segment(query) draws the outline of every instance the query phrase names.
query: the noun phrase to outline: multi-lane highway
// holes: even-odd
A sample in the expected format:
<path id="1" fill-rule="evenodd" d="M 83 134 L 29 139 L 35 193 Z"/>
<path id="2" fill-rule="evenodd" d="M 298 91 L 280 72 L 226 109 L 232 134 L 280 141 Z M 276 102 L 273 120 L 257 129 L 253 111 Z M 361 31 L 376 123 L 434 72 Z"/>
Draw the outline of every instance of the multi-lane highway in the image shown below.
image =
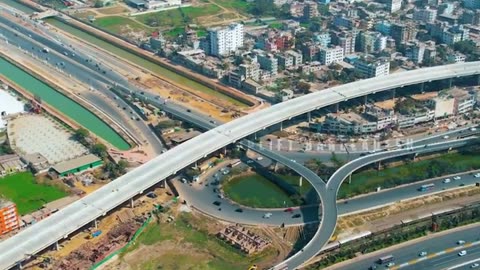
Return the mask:
<path id="1" fill-rule="evenodd" d="M 368 79 L 345 85 L 335 87 L 303 96 L 239 118 L 202 134 L 161 155 L 147 163 L 122 176 L 85 197 L 69 205 L 53 215 L 35 224 L 16 235 L 0 243 L 0 268 L 8 268 L 25 259 L 25 254 L 34 254 L 72 233 L 76 230 L 153 185 L 212 152 L 229 144 L 234 143 L 253 133 L 283 121 L 319 108 L 364 95 L 412 84 L 436 80 L 480 74 L 480 62 L 475 62 L 463 63 L 416 70 L 412 72 L 396 73 L 385 77 Z M 309 254 L 304 253 L 290 258 L 288 264 L 293 268 L 300 265 L 318 252 L 322 246 L 315 246 Z M 333 206 L 334 212 L 324 209 L 322 219 L 334 221 L 328 227 L 334 227 L 337 214 L 336 207 Z M 322 238 L 314 243 L 324 243 L 329 239 L 331 234 L 325 233 L 320 225 L 320 232 L 315 235 Z M 329 203 L 335 205 L 336 197 L 335 192 L 326 192 L 332 198 L 327 198 Z M 326 204 L 324 200 L 322 207 Z"/>
<path id="2" fill-rule="evenodd" d="M 330 267 L 329 269 L 354 270 L 366 270 L 373 266 L 377 267 L 377 269 L 385 269 L 385 265 L 381 265 L 377 262 L 379 258 L 389 255 L 393 255 L 395 265 L 389 269 L 398 269 L 413 270 L 420 269 L 424 270 L 457 269 L 463 270 L 470 269 L 475 260 L 479 260 L 480 258 L 480 224 L 475 224 L 425 237 L 422 239 L 418 239 L 396 246 L 370 254 Z M 462 256 L 457 254 L 462 250 L 466 250 L 468 255 Z M 420 256 L 420 252 L 426 252 L 426 256 Z M 463 244 L 457 244 L 461 240 L 466 242 Z"/>

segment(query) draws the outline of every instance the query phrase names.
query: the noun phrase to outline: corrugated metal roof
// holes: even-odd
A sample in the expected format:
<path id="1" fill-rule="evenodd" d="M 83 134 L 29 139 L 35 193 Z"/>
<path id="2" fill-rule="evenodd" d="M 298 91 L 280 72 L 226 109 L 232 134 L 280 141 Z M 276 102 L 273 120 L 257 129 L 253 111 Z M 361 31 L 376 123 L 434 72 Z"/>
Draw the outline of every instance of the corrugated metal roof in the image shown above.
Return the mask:
<path id="1" fill-rule="evenodd" d="M 100 161 L 100 158 L 92 154 L 88 154 L 80 157 L 63 162 L 60 163 L 53 166 L 53 169 L 59 173 L 63 173 L 85 165 Z"/>

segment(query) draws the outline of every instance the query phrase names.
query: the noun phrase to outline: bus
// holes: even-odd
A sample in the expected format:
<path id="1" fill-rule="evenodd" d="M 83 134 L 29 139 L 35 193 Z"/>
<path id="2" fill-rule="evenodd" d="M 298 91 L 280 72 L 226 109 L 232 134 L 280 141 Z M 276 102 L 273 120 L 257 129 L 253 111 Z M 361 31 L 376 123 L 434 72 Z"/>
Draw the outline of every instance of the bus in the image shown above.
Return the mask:
<path id="1" fill-rule="evenodd" d="M 428 184 L 422 185 L 419 189 L 419 191 L 423 192 L 431 190 L 435 187 L 435 184 L 431 183 L 432 184 Z"/>
<path id="2" fill-rule="evenodd" d="M 387 262 L 392 262 L 394 260 L 394 256 L 392 255 L 389 255 L 379 258 L 378 263 L 380 264 L 389 263 Z"/>

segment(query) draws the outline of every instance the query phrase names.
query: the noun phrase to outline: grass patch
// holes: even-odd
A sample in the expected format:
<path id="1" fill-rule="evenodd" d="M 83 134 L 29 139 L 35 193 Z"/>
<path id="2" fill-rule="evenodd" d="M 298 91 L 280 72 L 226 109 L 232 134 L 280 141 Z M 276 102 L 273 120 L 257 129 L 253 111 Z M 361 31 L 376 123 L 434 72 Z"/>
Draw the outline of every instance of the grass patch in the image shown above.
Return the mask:
<path id="1" fill-rule="evenodd" d="M 245 14 L 248 14 L 252 6 L 252 3 L 250 3 L 245 0 L 210 0 L 210 1 L 223 7 L 229 9 Z"/>
<path id="2" fill-rule="evenodd" d="M 30 213 L 41 208 L 44 204 L 61 198 L 67 196 L 67 193 L 53 186 L 36 183 L 33 175 L 28 172 L 22 172 L 20 173 L 12 174 L 0 179 L 0 194 L 16 203 L 19 214 L 22 215 Z"/>
<path id="3" fill-rule="evenodd" d="M 302 184 L 302 186 L 299 186 L 299 176 L 289 175 L 283 175 L 277 174 L 276 176 L 278 177 L 295 188 L 300 195 L 304 195 L 310 191 L 312 187 L 310 183 L 305 179 L 303 179 Z"/>
<path id="4" fill-rule="evenodd" d="M 177 269 L 181 270 L 185 269 L 212 269 L 217 270 L 230 269 L 234 270 L 246 269 L 254 258 L 250 258 L 231 246 L 211 235 L 204 229 L 198 226 L 201 222 L 192 219 L 192 215 L 188 213 L 182 213 L 173 223 L 151 223 L 139 237 L 134 245 L 135 248 L 140 244 L 148 245 L 159 244 L 163 241 L 168 240 L 174 241 L 176 247 L 188 246 L 190 250 L 194 250 L 194 252 L 162 252 L 161 256 L 155 258 L 155 260 L 143 261 L 137 267 L 133 266 L 133 269 Z"/>
<path id="5" fill-rule="evenodd" d="M 216 14 L 221 11 L 220 7 L 212 4 L 207 4 L 202 6 L 194 7 L 182 7 L 180 8 L 162 11 L 135 16 L 136 20 L 146 25 L 154 27 L 184 27 L 185 25 L 196 21 L 197 18 L 204 16 L 212 15 Z"/>
<path id="6" fill-rule="evenodd" d="M 268 24 L 270 28 L 278 29 L 282 28 L 283 24 L 281 22 L 277 21 L 273 21 Z"/>
<path id="7" fill-rule="evenodd" d="M 294 206 L 293 202 L 287 194 L 279 187 L 267 179 L 255 173 L 254 175 L 242 176 L 231 179 L 222 186 L 225 193 L 229 198 L 238 203 L 247 206 L 265 208 L 276 208 Z"/>
<path id="8" fill-rule="evenodd" d="M 121 6 L 112 6 L 110 7 L 100 8 L 95 11 L 99 11 L 97 12 L 107 15 L 114 15 L 116 14 L 128 12 L 129 10 Z"/>
<path id="9" fill-rule="evenodd" d="M 93 23 L 94 25 L 106 30 L 112 33 L 120 35 L 127 31 L 145 31 L 147 34 L 154 31 L 148 27 L 129 18 L 121 16 L 108 16 L 106 17 L 97 18 Z"/>
<path id="10" fill-rule="evenodd" d="M 474 154 L 450 153 L 436 158 L 414 162 L 400 166 L 377 171 L 378 170 L 370 170 L 357 173 L 352 175 L 352 183 L 348 184 L 346 180 L 340 189 L 338 195 L 338 199 L 350 197 L 374 191 L 379 186 L 383 188 L 391 188 L 400 185 L 410 183 L 427 179 L 476 169 L 480 169 L 480 155 Z"/>

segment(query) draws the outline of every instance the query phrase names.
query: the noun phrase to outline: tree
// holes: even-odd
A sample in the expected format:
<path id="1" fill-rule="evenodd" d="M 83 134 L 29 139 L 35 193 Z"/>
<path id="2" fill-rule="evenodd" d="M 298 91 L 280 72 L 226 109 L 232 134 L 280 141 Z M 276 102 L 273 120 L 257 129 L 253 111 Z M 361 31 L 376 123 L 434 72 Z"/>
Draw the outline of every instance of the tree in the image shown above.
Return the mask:
<path id="1" fill-rule="evenodd" d="M 297 85 L 297 87 L 301 92 L 305 94 L 309 93 L 311 86 L 309 83 L 305 82 L 299 82 Z"/>
<path id="2" fill-rule="evenodd" d="M 75 130 L 74 135 L 73 134 L 74 139 L 82 143 L 83 144 L 85 144 L 86 140 L 86 139 L 89 135 L 89 131 L 88 130 L 83 128 L 78 128 L 80 129 Z"/>
<path id="3" fill-rule="evenodd" d="M 94 3 L 94 7 L 96 8 L 100 8 L 104 6 L 104 2 L 101 0 L 96 0 Z"/>
<path id="4" fill-rule="evenodd" d="M 122 174 L 126 173 L 126 169 L 128 166 L 128 162 L 125 160 L 120 160 L 117 165 L 118 169 L 118 171 Z"/>
<path id="5" fill-rule="evenodd" d="M 92 153 L 102 158 L 108 157 L 107 156 L 107 147 L 104 145 L 100 143 L 97 143 L 93 145 L 91 149 Z"/>

